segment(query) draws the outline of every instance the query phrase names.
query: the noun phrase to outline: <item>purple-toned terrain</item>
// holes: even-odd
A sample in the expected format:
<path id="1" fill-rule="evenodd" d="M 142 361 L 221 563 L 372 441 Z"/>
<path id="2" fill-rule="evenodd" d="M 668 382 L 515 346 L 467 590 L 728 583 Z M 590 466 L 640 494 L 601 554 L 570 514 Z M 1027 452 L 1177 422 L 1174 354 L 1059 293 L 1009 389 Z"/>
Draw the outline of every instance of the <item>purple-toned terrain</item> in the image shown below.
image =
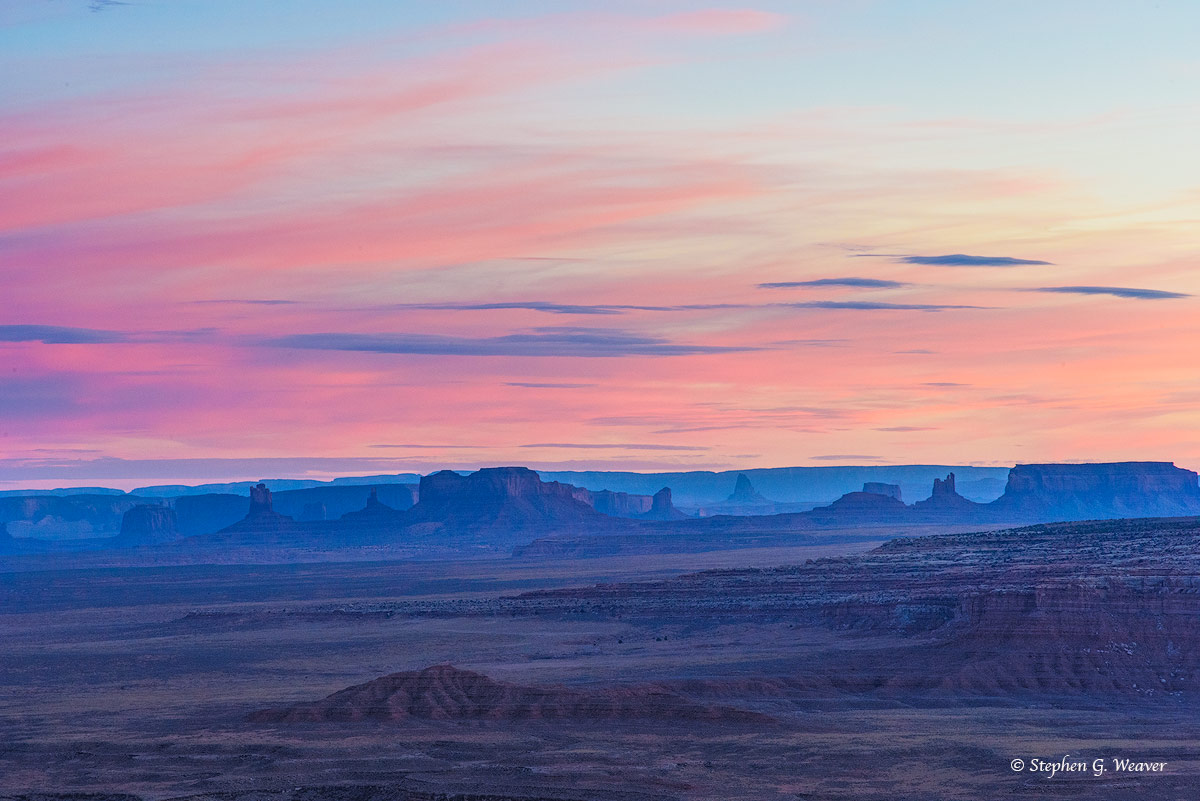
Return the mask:
<path id="1" fill-rule="evenodd" d="M 0 799 L 53 801 L 74 793 L 111 801 L 357 801 L 371 799 L 510 801 L 757 799 L 1185 798 L 1200 778 L 1200 491 L 1196 474 L 1164 463 L 1016 466 L 1001 496 L 985 504 L 960 495 L 954 470 L 932 479 L 928 495 L 908 505 L 897 482 L 873 481 L 804 512 L 699 515 L 674 506 L 670 487 L 650 494 L 579 487 L 514 467 L 426 475 L 418 482 L 271 490 L 267 481 L 232 494 L 16 496 L 0 499 L 10 530 L 1 541 L 0 622 L 7 652 L 0 664 Z M 1156 770 L 1055 774 L 1011 765 L 1051 764 L 1069 754 L 1110 765 L 1122 759 L 1163 765 Z M 715 504 L 761 511 L 770 501 L 741 473 Z M 36 540 L 29 532 L 87 523 L 94 536 Z"/>

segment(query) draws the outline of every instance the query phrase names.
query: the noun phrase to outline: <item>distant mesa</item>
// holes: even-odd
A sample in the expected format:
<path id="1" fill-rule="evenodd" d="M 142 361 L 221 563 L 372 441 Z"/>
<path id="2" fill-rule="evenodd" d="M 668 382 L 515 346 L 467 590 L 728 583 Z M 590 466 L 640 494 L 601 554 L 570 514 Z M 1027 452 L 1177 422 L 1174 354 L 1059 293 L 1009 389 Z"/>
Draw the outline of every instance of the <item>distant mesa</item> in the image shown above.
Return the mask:
<path id="1" fill-rule="evenodd" d="M 608 519 L 589 504 L 590 492 L 560 482 L 543 482 L 535 471 L 523 467 L 484 468 L 466 476 L 447 470 L 423 477 L 420 482 L 418 502 L 404 515 L 407 526 L 425 526 L 430 533 L 438 531 L 448 534 L 511 539 L 528 531 L 570 527 L 596 523 Z"/>
<path id="2" fill-rule="evenodd" d="M 826 506 L 773 501 L 758 492 L 750 479 L 786 494 L 786 485 L 828 474 L 800 468 L 705 474 L 703 479 L 718 502 L 679 510 L 674 504 L 676 482 L 700 481 L 691 474 L 578 474 L 583 481 L 610 480 L 641 493 L 660 486 L 653 494 L 589 489 L 548 479 L 524 467 L 486 468 L 467 475 L 445 470 L 422 478 L 419 485 L 391 482 L 326 485 L 273 492 L 262 481 L 245 494 L 212 493 L 157 499 L 130 495 L 0 496 L 0 523 L 6 523 L 8 551 L 84 550 L 154 546 L 185 539 L 187 548 L 303 549 L 321 553 L 363 546 L 395 548 L 406 553 L 429 550 L 510 553 L 549 538 L 578 542 L 577 552 L 610 553 L 614 548 L 710 550 L 779 541 L 820 528 L 925 524 L 985 526 L 1123 518 L 1200 516 L 1200 483 L 1196 473 L 1163 461 L 1118 463 L 1017 465 L 1008 472 L 1003 495 L 989 503 L 977 503 L 958 492 L 970 467 L 931 473 L 930 466 L 920 467 L 923 482 L 932 482 L 932 492 L 923 500 L 906 506 L 900 489 L 904 471 L 862 473 L 858 467 L 841 470 L 842 486 L 863 486 Z M 918 492 L 905 484 L 904 495 Z"/>
<path id="3" fill-rule="evenodd" d="M 590 505 L 597 511 L 609 516 L 627 518 L 637 518 L 651 511 L 653 502 L 652 496 L 605 490 L 590 491 Z"/>
<path id="4" fill-rule="evenodd" d="M 769 717 L 729 707 L 700 704 L 660 688 L 641 686 L 580 690 L 557 686 L 537 687 L 498 681 L 485 675 L 444 664 L 413 672 L 394 673 L 335 693 L 319 701 L 252 713 L 249 718 L 252 723 L 277 723 L 434 720 L 630 720 L 647 719 L 718 722 L 771 722 Z"/>
<path id="5" fill-rule="evenodd" d="M 880 482 L 865 482 L 861 492 L 880 495 L 892 498 L 899 501 L 903 501 L 901 489 L 900 485 Z M 935 491 L 937 481 L 935 478 Z"/>
<path id="6" fill-rule="evenodd" d="M 543 481 L 535 471 L 522 467 L 485 468 L 465 476 L 453 471 L 442 471 L 422 478 L 418 492 L 418 501 L 405 516 L 406 525 L 433 524 L 451 531 L 465 531 L 482 527 L 488 530 L 545 529 L 584 526 L 610 526 L 616 523 L 610 517 L 651 520 L 674 520 L 688 517 L 673 506 L 670 488 L 663 488 L 652 496 L 606 491 L 593 491 L 555 481 Z"/>
<path id="7" fill-rule="evenodd" d="M 140 504 L 129 509 L 123 516 L 120 533 L 112 544 L 117 547 L 134 547 L 160 544 L 180 540 L 184 535 L 180 533 L 176 513 L 172 508 L 157 504 Z"/>
<path id="8" fill-rule="evenodd" d="M 1006 514 L 1032 520 L 1050 521 L 1200 515 L 1200 486 L 1196 472 L 1179 468 L 1169 462 L 1123 462 L 1092 464 L 1049 464 L 1017 465 L 1010 472 L 1004 495 L 991 505 Z"/>
<path id="9" fill-rule="evenodd" d="M 19 541 L 29 538 L 49 540 L 113 539 L 119 534 L 124 513 L 136 505 L 146 503 L 151 500 L 130 495 L 92 494 L 71 494 L 62 496 L 50 495 L 0 495 L 0 522 L 7 522 L 9 534 Z"/>
<path id="10" fill-rule="evenodd" d="M 815 509 L 809 514 L 816 519 L 841 518 L 848 522 L 872 522 L 889 521 L 903 517 L 909 509 L 902 501 L 894 497 L 871 492 L 852 492 L 844 495 L 828 506 Z"/>
<path id="11" fill-rule="evenodd" d="M 661 520 L 683 519 L 689 517 L 673 506 L 670 489 L 666 488 L 653 495 L 636 494 L 606 490 L 588 490 L 573 486 L 575 496 L 592 506 L 597 511 L 607 516 L 630 519 Z"/>
<path id="12" fill-rule="evenodd" d="M 522 467 L 484 468 L 466 476 L 447 469 L 424 477 L 415 493 L 405 485 L 391 484 L 376 488 L 356 486 L 303 489 L 278 493 L 282 496 L 317 493 L 341 504 L 354 494 L 364 504 L 330 520 L 327 506 L 322 520 L 321 507 L 305 506 L 301 522 L 276 511 L 277 499 L 263 482 L 251 489 L 249 509 L 244 518 L 212 535 L 192 538 L 190 545 L 235 544 L 249 546 L 315 547 L 324 549 L 366 545 L 442 544 L 461 548 L 465 540 L 492 548 L 508 548 L 522 540 L 533 539 L 537 534 L 583 527 L 593 531 L 620 524 L 592 507 L 592 492 L 557 482 L 543 482 L 536 472 Z M 669 494 L 658 501 L 646 497 L 643 516 L 678 514 L 670 505 Z M 403 503 L 417 496 L 417 502 L 402 511 L 382 501 L 383 489 Z"/>
<path id="13" fill-rule="evenodd" d="M 824 522 L 847 526 L 858 522 L 932 522 L 974 524 L 1059 521 L 1200 515 L 1200 486 L 1196 473 L 1162 462 L 1018 465 L 1011 470 L 1003 496 L 986 505 L 969 500 L 958 493 L 954 472 L 943 479 L 934 479 L 931 496 L 908 507 L 900 501 L 898 489 L 893 496 L 884 484 L 867 483 L 862 493 L 848 493 L 830 505 L 813 510 L 813 517 Z"/>

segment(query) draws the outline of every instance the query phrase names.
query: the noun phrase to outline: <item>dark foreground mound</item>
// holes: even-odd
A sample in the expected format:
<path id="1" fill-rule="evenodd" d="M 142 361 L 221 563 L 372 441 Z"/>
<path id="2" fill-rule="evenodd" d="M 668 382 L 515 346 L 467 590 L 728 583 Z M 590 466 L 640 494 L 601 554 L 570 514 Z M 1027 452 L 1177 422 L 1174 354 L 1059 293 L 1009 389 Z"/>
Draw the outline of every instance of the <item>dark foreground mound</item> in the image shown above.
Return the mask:
<path id="1" fill-rule="evenodd" d="M 341 722 L 364 720 L 529 720 L 533 719 L 602 720 L 640 719 L 745 722 L 762 722 L 771 720 L 764 716 L 727 707 L 703 705 L 654 687 L 624 687 L 585 691 L 559 687 L 531 687 L 493 680 L 485 675 L 440 664 L 417 672 L 394 673 L 335 693 L 322 700 L 283 709 L 263 710 L 250 715 L 252 723 Z"/>

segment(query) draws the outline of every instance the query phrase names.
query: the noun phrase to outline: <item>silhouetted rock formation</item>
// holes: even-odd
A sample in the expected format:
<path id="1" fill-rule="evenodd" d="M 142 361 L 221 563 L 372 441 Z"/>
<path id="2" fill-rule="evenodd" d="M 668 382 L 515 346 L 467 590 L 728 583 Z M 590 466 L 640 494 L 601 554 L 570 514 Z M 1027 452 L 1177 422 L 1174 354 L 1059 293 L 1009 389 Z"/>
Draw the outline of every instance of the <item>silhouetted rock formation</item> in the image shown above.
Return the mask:
<path id="1" fill-rule="evenodd" d="M 305 513 L 305 507 L 314 504 L 325 506 L 325 520 L 335 520 L 347 513 L 363 509 L 371 491 L 375 491 L 379 502 L 395 510 L 407 510 L 415 504 L 416 484 L 383 483 L 378 485 L 344 485 L 316 487 L 272 492 L 274 510 L 301 520 L 318 520 Z"/>
<path id="2" fill-rule="evenodd" d="M 853 492 L 846 494 L 828 506 L 818 508 L 806 513 L 815 520 L 823 522 L 835 522 L 844 524 L 886 522 L 899 520 L 904 518 L 909 509 L 902 501 L 885 495 L 863 492 Z"/>
<path id="3" fill-rule="evenodd" d="M 335 693 L 320 701 L 276 710 L 263 710 L 250 715 L 252 723 L 345 722 L 364 720 L 404 721 L 409 719 L 430 720 L 554 720 L 649 719 L 718 722 L 770 722 L 766 716 L 727 707 L 698 704 L 676 694 L 652 687 L 617 687 L 583 691 L 558 686 L 546 687 L 525 686 L 493 680 L 485 675 L 440 664 L 417 672 L 394 673 Z"/>
<path id="4" fill-rule="evenodd" d="M 121 530 L 113 545 L 120 547 L 133 547 L 158 544 L 175 541 L 183 537 L 178 528 L 176 513 L 173 509 L 163 505 L 142 504 L 129 509 L 123 517 Z"/>
<path id="5" fill-rule="evenodd" d="M 0 523 L 8 523 L 9 533 L 18 539 L 39 538 L 58 540 L 82 537 L 114 537 L 119 533 L 123 514 L 134 506 L 156 500 L 132 495 L 83 495 L 66 496 L 40 495 L 29 496 L 17 495 L 0 496 Z"/>
<path id="6" fill-rule="evenodd" d="M 371 488 L 364 508 L 347 513 L 340 518 L 340 522 L 350 524 L 357 524 L 367 526 L 395 526 L 403 522 L 403 515 L 397 510 L 382 503 L 375 488 Z"/>
<path id="7" fill-rule="evenodd" d="M 339 485 L 270 492 L 270 509 L 279 514 L 306 523 L 336 520 L 345 514 L 363 509 L 372 488 L 366 485 Z M 175 497 L 172 502 L 178 516 L 180 530 L 188 536 L 214 533 L 245 519 L 247 510 L 247 495 L 204 494 Z M 377 496 L 381 503 L 398 510 L 407 509 L 413 505 L 416 485 L 398 484 L 381 484 L 377 490 Z"/>
<path id="8" fill-rule="evenodd" d="M 1025 519 L 1046 521 L 1193 515 L 1200 514 L 1200 489 L 1196 473 L 1165 462 L 1123 462 L 1125 463 L 1016 465 L 1010 472 L 1004 495 L 990 506 L 1008 515 Z"/>
<path id="9" fill-rule="evenodd" d="M 664 487 L 652 496 L 651 509 L 640 518 L 648 520 L 677 520 L 686 519 L 688 516 L 676 509 L 672 502 L 672 493 L 670 487 Z"/>
<path id="10" fill-rule="evenodd" d="M 914 509 L 924 512 L 956 513 L 966 515 L 973 514 L 977 516 L 985 510 L 983 506 L 967 499 L 957 493 L 955 485 L 955 474 L 950 472 L 944 480 L 934 479 L 931 496 L 927 499 L 914 503 Z"/>
<path id="11" fill-rule="evenodd" d="M 259 483 L 250 489 L 250 504 L 247 519 L 272 516 L 275 514 L 270 491 L 264 483 Z"/>
<path id="12" fill-rule="evenodd" d="M 726 499 L 726 503 L 743 504 L 748 504 L 765 503 L 766 499 L 754 489 L 749 478 L 743 473 L 738 474 L 733 492 Z"/>
<path id="13" fill-rule="evenodd" d="M 589 491 L 556 482 L 542 482 L 536 472 L 522 467 L 484 468 L 466 477 L 452 471 L 441 471 L 422 478 L 419 490 L 419 502 L 405 514 L 405 524 L 423 531 L 480 537 L 487 536 L 509 540 L 525 536 L 525 532 L 583 525 L 598 525 L 609 519 L 588 504 Z"/>
<path id="14" fill-rule="evenodd" d="M 384 504 L 379 500 L 377 488 L 372 487 L 369 492 L 368 498 L 365 506 L 364 511 L 373 512 L 385 511 L 391 513 L 397 510 Z"/>
<path id="15" fill-rule="evenodd" d="M 275 512 L 273 506 L 271 492 L 263 482 L 251 488 L 249 511 L 244 519 L 220 531 L 221 535 L 247 535 L 263 537 L 297 534 L 305 529 L 292 518 Z M 221 539 L 228 540 L 228 536 Z"/>
<path id="16" fill-rule="evenodd" d="M 583 471 L 541 472 L 545 480 L 555 480 L 594 490 L 608 490 L 649 495 L 662 486 L 672 487 L 674 504 L 681 509 L 702 509 L 724 514 L 724 506 L 739 474 L 745 474 L 757 492 L 774 503 L 775 508 L 765 505 L 756 508 L 753 514 L 770 514 L 801 511 L 826 504 L 845 493 L 861 489 L 864 482 L 883 482 L 901 485 L 905 497 L 924 498 L 932 479 L 953 471 L 957 475 L 960 492 L 969 497 L 990 501 L 1000 496 L 1009 468 L 944 465 L 890 465 L 884 466 L 794 467 L 747 469 L 717 472 L 701 471 L 650 473 Z M 983 478 L 1000 482 L 995 488 L 985 490 L 981 499 L 967 490 Z"/>
<path id="17" fill-rule="evenodd" d="M 862 492 L 880 495 L 903 501 L 901 489 L 900 485 L 880 482 L 867 482 L 863 484 Z M 935 487 L 938 480 L 935 478 Z"/>
<path id="18" fill-rule="evenodd" d="M 733 492 L 720 502 L 706 504 L 696 507 L 696 513 L 701 517 L 717 515 L 749 516 L 760 515 L 773 515 L 781 512 L 798 511 L 795 504 L 778 504 L 757 492 L 746 473 L 739 473 L 736 477 Z M 811 505 L 802 505 L 804 509 L 811 508 Z"/>
<path id="19" fill-rule="evenodd" d="M 604 490 L 590 491 L 592 507 L 603 514 L 615 517 L 630 518 L 636 518 L 650 511 L 652 504 L 652 497 L 648 495 L 642 495 Z"/>
<path id="20" fill-rule="evenodd" d="M 825 526 L 880 522 L 929 522 L 977 524 L 1200 515 L 1200 488 L 1196 473 L 1165 463 L 1139 462 L 1066 465 L 1018 465 L 1011 470 L 1004 496 L 989 504 L 979 504 L 962 497 L 956 490 L 954 472 L 943 479 L 935 479 L 931 497 L 908 507 L 896 498 L 867 492 L 847 494 L 829 506 L 812 510 L 811 517 Z"/>

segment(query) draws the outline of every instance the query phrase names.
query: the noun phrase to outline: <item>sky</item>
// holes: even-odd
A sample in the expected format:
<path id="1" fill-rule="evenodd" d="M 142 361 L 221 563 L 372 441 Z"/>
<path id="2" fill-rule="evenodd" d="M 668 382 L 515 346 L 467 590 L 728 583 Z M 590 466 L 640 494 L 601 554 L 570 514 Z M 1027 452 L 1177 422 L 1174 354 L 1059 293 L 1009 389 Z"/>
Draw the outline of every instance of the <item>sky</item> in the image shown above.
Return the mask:
<path id="1" fill-rule="evenodd" d="M 349 475 L 517 464 L 549 469 L 683 470 L 842 464 L 963 464 L 1159 460 L 1200 468 L 1200 282 L 1200 3 L 1049 0 L 799 0 L 727 6 L 665 0 L 570 2 L 163 0 L 7 0 L 0 16 L 0 488 Z"/>

